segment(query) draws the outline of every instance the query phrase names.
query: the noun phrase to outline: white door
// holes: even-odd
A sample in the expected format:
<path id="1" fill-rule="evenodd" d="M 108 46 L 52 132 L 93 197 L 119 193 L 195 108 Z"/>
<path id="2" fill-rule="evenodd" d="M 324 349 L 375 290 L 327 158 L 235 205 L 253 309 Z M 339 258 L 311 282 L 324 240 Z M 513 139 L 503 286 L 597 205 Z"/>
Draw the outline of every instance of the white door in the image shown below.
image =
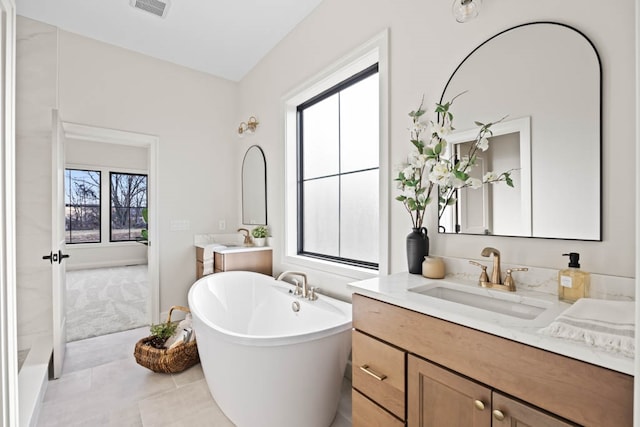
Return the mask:
<path id="1" fill-rule="evenodd" d="M 490 200 L 490 193 L 491 189 L 490 185 L 484 185 L 480 188 L 475 190 L 468 187 L 464 188 L 459 191 L 460 227 L 460 233 L 477 234 L 489 234 L 492 232 L 491 227 L 491 218 L 493 206 Z M 481 157 L 477 157 L 477 167 L 469 171 L 469 177 L 476 178 L 482 180 L 484 175 L 487 171 L 487 167 L 485 159 Z"/>
<path id="2" fill-rule="evenodd" d="M 61 121 L 57 110 L 53 110 L 52 175 L 52 248 L 51 261 L 52 266 L 53 326 L 53 358 L 54 378 L 59 378 L 62 372 L 66 346 L 66 311 L 65 307 L 66 293 L 66 269 L 64 259 L 68 257 L 65 252 L 65 206 L 64 173 L 65 168 L 64 135 Z"/>

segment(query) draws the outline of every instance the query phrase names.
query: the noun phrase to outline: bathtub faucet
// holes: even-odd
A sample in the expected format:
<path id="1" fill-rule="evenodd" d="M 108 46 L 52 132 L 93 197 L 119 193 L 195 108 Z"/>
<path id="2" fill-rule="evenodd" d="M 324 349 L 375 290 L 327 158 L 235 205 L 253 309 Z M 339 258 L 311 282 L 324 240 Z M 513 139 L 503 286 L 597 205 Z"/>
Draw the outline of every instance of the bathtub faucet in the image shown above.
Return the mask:
<path id="1" fill-rule="evenodd" d="M 290 276 L 298 276 L 302 278 L 301 294 L 303 298 L 309 298 L 309 291 L 307 281 L 307 277 L 305 273 L 292 271 L 285 271 L 278 276 L 276 280 L 282 280 Z M 298 286 L 296 285 L 296 293 L 297 295 Z"/>

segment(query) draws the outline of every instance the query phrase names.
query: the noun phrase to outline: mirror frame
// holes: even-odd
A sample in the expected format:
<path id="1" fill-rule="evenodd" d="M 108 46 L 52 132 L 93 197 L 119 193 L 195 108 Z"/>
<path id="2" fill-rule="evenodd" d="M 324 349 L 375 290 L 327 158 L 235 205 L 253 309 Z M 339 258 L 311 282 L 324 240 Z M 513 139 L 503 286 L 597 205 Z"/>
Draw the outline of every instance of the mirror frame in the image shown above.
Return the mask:
<path id="1" fill-rule="evenodd" d="M 603 241 L 603 135 L 603 90 L 602 61 L 597 49 L 593 42 L 581 31 L 567 24 L 551 21 L 535 21 L 514 26 L 506 29 L 490 37 L 481 43 L 468 54 L 464 58 L 453 71 L 443 89 L 439 103 L 444 103 L 444 97 L 450 84 L 458 71 L 473 54 L 495 38 L 499 37 L 508 32 L 524 27 L 534 25 L 544 24 L 561 26 L 578 34 L 590 45 L 593 50 L 598 66 L 598 82 L 599 86 L 598 90 L 599 100 L 598 106 L 599 120 L 599 170 L 598 169 L 600 183 L 599 194 L 599 207 L 598 211 L 599 219 L 599 230 L 598 237 L 593 239 L 586 239 L 566 237 L 548 237 L 526 236 L 490 235 L 494 237 L 515 237 L 545 239 L 562 240 L 587 241 Z M 438 221 L 438 234 L 485 236 L 484 234 L 477 234 L 453 232 L 442 232 Z M 533 184 L 533 176 L 531 180 Z"/>
<path id="2" fill-rule="evenodd" d="M 242 195 L 241 193 L 242 201 L 242 224 L 249 225 L 267 225 L 267 181 L 266 158 L 264 152 L 260 146 L 254 144 L 248 148 L 244 155 L 242 165 L 241 177 Z M 245 222 L 245 210 L 246 212 L 245 203 L 245 165 L 247 156 L 253 148 L 256 148 L 261 156 L 264 166 L 264 223 L 260 222 L 255 223 L 251 222 Z"/>

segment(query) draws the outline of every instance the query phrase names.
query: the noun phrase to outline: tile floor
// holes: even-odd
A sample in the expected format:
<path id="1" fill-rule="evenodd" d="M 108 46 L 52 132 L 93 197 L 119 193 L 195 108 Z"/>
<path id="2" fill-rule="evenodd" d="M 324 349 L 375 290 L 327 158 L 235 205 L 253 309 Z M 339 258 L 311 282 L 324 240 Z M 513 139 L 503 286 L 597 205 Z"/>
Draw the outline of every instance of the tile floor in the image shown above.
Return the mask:
<path id="1" fill-rule="evenodd" d="M 234 427 L 211 397 L 199 364 L 179 374 L 156 374 L 136 364 L 133 354 L 134 343 L 149 332 L 146 327 L 69 343 L 61 379 L 49 382 L 40 413 L 37 426 L 80 426 L 84 427 L 113 426 L 123 427 L 130 426 L 159 427 L 163 426 L 216 427 Z M 345 379 L 337 416 L 331 427 L 351 427 L 351 384 Z"/>

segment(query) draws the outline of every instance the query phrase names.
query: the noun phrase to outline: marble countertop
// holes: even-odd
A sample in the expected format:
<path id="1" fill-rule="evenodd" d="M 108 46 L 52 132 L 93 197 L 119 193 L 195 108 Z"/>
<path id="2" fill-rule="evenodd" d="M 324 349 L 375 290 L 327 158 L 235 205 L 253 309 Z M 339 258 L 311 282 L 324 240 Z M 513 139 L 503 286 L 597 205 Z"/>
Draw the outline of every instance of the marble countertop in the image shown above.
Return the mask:
<path id="1" fill-rule="evenodd" d="M 555 295 L 524 289 L 508 294 L 512 297 L 523 301 L 532 300 L 540 301 L 547 309 L 537 317 L 531 320 L 523 319 L 461 304 L 411 291 L 440 281 L 408 273 L 398 273 L 392 275 L 350 283 L 349 288 L 355 293 L 367 296 L 392 304 L 471 328 L 569 357 L 630 375 L 634 375 L 634 359 L 618 354 L 606 351 L 581 343 L 545 335 L 537 331 L 548 325 L 560 314 L 571 305 L 558 301 Z M 473 292 L 489 296 L 501 291 L 479 288 L 476 281 L 460 279 L 453 277 L 442 281 L 458 286 L 469 286 Z"/>
<path id="2" fill-rule="evenodd" d="M 241 252 L 261 251 L 266 250 L 271 250 L 271 247 L 264 246 L 260 247 L 254 246 L 219 246 L 214 248 L 213 247 L 213 252 L 224 254 L 230 253 Z"/>
<path id="3" fill-rule="evenodd" d="M 244 236 L 239 233 L 230 233 L 226 234 L 210 234 L 194 235 L 194 246 L 200 248 L 204 249 L 207 253 L 214 252 L 225 254 L 226 253 L 243 252 L 267 250 L 271 250 L 273 248 L 266 246 L 244 246 Z"/>
<path id="4" fill-rule="evenodd" d="M 270 250 L 273 248 L 266 246 L 259 247 L 257 246 L 244 246 L 241 244 L 205 243 L 197 243 L 193 246 L 204 249 L 206 251 L 208 251 L 225 254 L 225 253 L 244 252 L 257 251 L 266 250 Z"/>

